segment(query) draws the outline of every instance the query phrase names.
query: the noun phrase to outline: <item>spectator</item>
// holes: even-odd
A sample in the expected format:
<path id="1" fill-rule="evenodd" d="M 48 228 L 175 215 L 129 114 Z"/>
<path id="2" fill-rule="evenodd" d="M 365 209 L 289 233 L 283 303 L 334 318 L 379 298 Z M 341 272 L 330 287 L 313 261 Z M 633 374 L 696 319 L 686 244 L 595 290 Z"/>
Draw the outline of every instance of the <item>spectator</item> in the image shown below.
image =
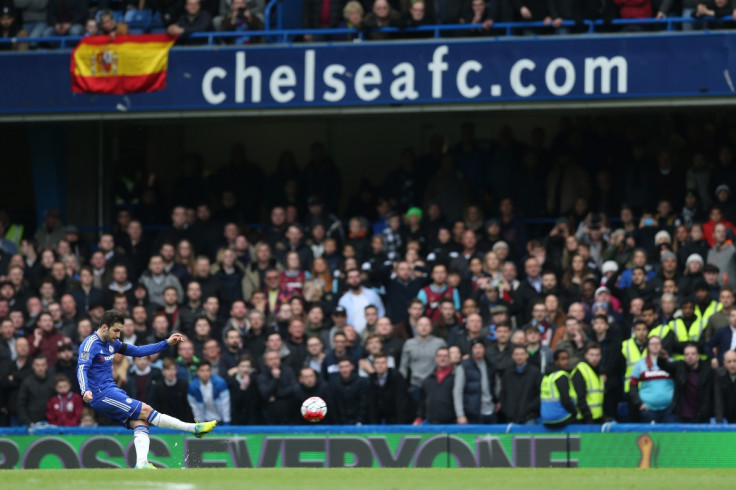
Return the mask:
<path id="1" fill-rule="evenodd" d="M 505 322 L 496 325 L 496 339 L 487 343 L 486 356 L 490 361 L 499 376 L 513 365 L 512 354 L 513 346 L 510 341 L 511 333 L 511 329 L 509 324 Z"/>
<path id="2" fill-rule="evenodd" d="M 470 356 L 464 360 L 456 367 L 453 394 L 454 406 L 458 424 L 493 424 L 498 421 L 494 410 L 496 403 L 495 374 L 493 366 L 486 357 L 486 346 L 482 339 L 475 339 L 471 341 Z"/>
<path id="3" fill-rule="evenodd" d="M 347 335 L 343 332 L 336 332 L 333 338 L 333 343 L 334 347 L 325 357 L 322 364 L 322 377 L 329 382 L 339 376 L 339 368 L 338 363 L 339 359 L 348 354 L 353 360 L 354 364 L 357 364 L 358 354 L 353 350 L 348 350 Z"/>
<path id="4" fill-rule="evenodd" d="M 355 372 L 355 367 L 352 359 L 348 356 L 344 356 L 338 359 L 339 377 L 336 377 L 331 380 L 330 389 L 332 399 L 337 412 L 336 421 L 342 425 L 359 425 L 367 422 L 367 414 L 368 402 L 367 398 L 369 385 L 366 379 L 358 376 Z"/>
<path id="5" fill-rule="evenodd" d="M 99 23 L 101 34 L 108 35 L 113 39 L 114 39 L 116 35 L 125 35 L 129 34 L 129 26 L 124 22 L 117 22 L 113 12 L 108 9 L 104 9 L 99 15 Z"/>
<path id="6" fill-rule="evenodd" d="M 736 341 L 736 308 L 732 308 L 729 313 L 729 325 L 719 328 L 712 337 L 706 344 L 706 353 L 714 369 L 724 365 L 723 363 L 724 355 L 727 351 L 732 350 Z"/>
<path id="7" fill-rule="evenodd" d="M 78 393 L 71 391 L 71 384 L 68 377 L 64 375 L 57 375 L 55 382 L 55 395 L 49 399 L 46 405 L 46 419 L 49 424 L 64 427 L 71 427 L 78 426 L 81 420 L 83 408 L 83 403 L 82 398 Z"/>
<path id="8" fill-rule="evenodd" d="M 189 385 L 187 398 L 195 419 L 200 420 L 215 420 L 220 423 L 229 424 L 231 420 L 230 394 L 225 380 L 218 376 L 212 374 L 211 362 L 204 360 L 199 365 L 196 372 L 197 376 Z"/>
<path id="9" fill-rule="evenodd" d="M 0 37 L 41 37 L 47 25 L 47 16 L 48 0 L 25 1 L 21 0 L 4 5 L 0 9 Z M 12 49 L 17 50 L 23 50 L 28 49 L 28 44 L 14 44 Z"/>
<path id="10" fill-rule="evenodd" d="M 94 286 L 94 277 L 92 269 L 88 266 L 84 266 L 80 269 L 79 276 L 79 288 L 71 293 L 76 303 L 76 309 L 85 314 L 89 312 L 91 305 L 98 304 L 104 301 L 103 291 L 99 288 Z"/>
<path id="11" fill-rule="evenodd" d="M 388 357 L 384 354 L 379 352 L 373 356 L 373 362 L 374 372 L 369 375 L 368 416 L 368 424 L 403 424 L 408 422 L 413 404 L 409 397 L 406 382 L 402 376 L 394 369 L 389 366 Z"/>
<path id="12" fill-rule="evenodd" d="M 603 408 L 604 398 L 604 381 L 600 374 L 601 346 L 594 341 L 585 346 L 584 360 L 578 363 L 571 375 L 571 379 L 577 398 L 578 414 L 576 418 L 586 424 L 602 423 L 604 414 Z"/>
<path id="13" fill-rule="evenodd" d="M 401 27 L 401 14 L 392 8 L 389 4 L 387 0 L 376 0 L 373 4 L 371 12 L 367 13 L 363 21 L 363 27 L 369 30 L 374 30 L 386 27 Z M 385 39 L 389 39 L 393 37 L 390 33 L 370 32 L 367 37 L 372 40 Z"/>
<path id="14" fill-rule="evenodd" d="M 0 321 L 0 362 L 15 360 L 16 356 L 16 352 L 15 348 L 16 340 L 14 336 L 14 329 L 12 320 L 6 318 L 1 320 Z"/>
<path id="15" fill-rule="evenodd" d="M 297 421 L 298 405 L 300 401 L 297 397 L 299 389 L 296 377 L 289 366 L 282 366 L 278 351 L 267 351 L 265 355 L 264 369 L 256 378 L 260 396 L 263 401 L 264 412 L 267 424 L 276 425 L 293 424 Z"/>
<path id="16" fill-rule="evenodd" d="M 457 417 L 454 408 L 453 396 L 454 380 L 453 367 L 451 363 L 448 349 L 443 346 L 436 350 L 433 362 L 434 369 L 422 382 L 420 388 L 417 415 L 413 425 L 419 425 L 425 420 L 431 424 L 450 424 L 456 422 Z"/>
<path id="17" fill-rule="evenodd" d="M 55 364 L 57 360 L 58 350 L 60 346 L 71 341 L 64 337 L 54 329 L 52 316 L 48 313 L 41 313 L 37 319 L 36 328 L 34 329 L 33 338 L 31 345 L 31 355 L 35 356 L 41 353 L 50 364 Z"/>
<path id="18" fill-rule="evenodd" d="M 516 345 L 513 350 L 512 357 L 514 364 L 514 368 L 505 370 L 502 377 L 502 386 L 500 396 L 500 402 L 495 408 L 496 412 L 502 412 L 504 421 L 511 423 L 533 425 L 539 416 L 540 404 L 540 387 L 542 379 L 541 373 L 537 367 L 528 363 L 529 355 L 524 346 Z"/>
<path id="19" fill-rule="evenodd" d="M 435 367 L 435 359 L 438 349 L 442 347 L 447 347 L 445 341 L 431 335 L 432 326 L 428 317 L 421 317 L 417 323 L 417 328 L 416 337 L 410 339 L 404 344 L 401 355 L 400 372 L 403 377 L 410 381 L 410 390 L 415 401 L 418 401 L 423 382 L 432 372 Z"/>
<path id="20" fill-rule="evenodd" d="M 260 15 L 253 11 L 247 4 L 245 0 L 231 0 L 229 9 L 225 9 L 221 6 L 221 12 L 228 10 L 228 15 L 215 17 L 214 22 L 214 26 L 221 31 L 234 31 L 243 32 L 243 36 L 238 38 L 228 38 L 228 43 L 241 44 L 247 44 L 261 42 L 261 36 L 254 37 L 247 34 L 247 31 L 260 31 L 264 29 L 262 17 L 262 10 Z M 261 1 L 254 1 L 253 3 L 264 3 Z M 220 3 L 225 4 L 225 0 Z"/>
<path id="21" fill-rule="evenodd" d="M 673 413 L 681 423 L 708 423 L 713 412 L 714 372 L 707 363 L 701 361 L 697 344 L 688 341 L 683 348 L 684 360 L 673 362 L 662 362 L 662 369 L 671 375 L 675 384 L 675 392 L 673 402 Z"/>
<path id="22" fill-rule="evenodd" d="M 365 357 L 361 358 L 359 362 L 359 376 L 366 378 L 369 378 L 371 374 L 375 373 L 375 368 L 374 364 L 376 356 L 380 354 L 386 357 L 388 368 L 392 369 L 396 369 L 397 365 L 393 356 L 386 355 L 382 351 L 383 346 L 380 334 L 373 334 L 369 335 L 365 342 Z"/>
<path id="23" fill-rule="evenodd" d="M 64 239 L 65 228 L 62 224 L 60 211 L 55 208 L 51 208 L 45 211 L 45 220 L 36 231 L 33 238 L 37 247 L 55 247 L 59 240 Z M 29 1 L 27 5 L 22 3 L 16 6 L 22 10 L 26 27 L 32 37 L 38 37 L 39 24 L 46 23 L 52 18 L 52 10 L 58 9 L 58 4 L 48 4 L 42 0 L 32 3 Z M 55 26 L 48 27 L 44 26 L 44 31 L 43 35 L 46 36 L 49 28 L 55 33 Z M 35 12 L 29 16 L 26 12 Z M 36 24 L 31 27 L 30 23 Z M 71 28 L 70 24 L 67 29 Z M 25 20 L 27 16 L 29 20 Z"/>
<path id="24" fill-rule="evenodd" d="M 529 355 L 529 362 L 533 365 L 539 368 L 540 372 L 546 372 L 548 366 L 552 365 L 553 361 L 553 354 L 549 347 L 541 344 L 541 335 L 538 327 L 529 325 L 524 329 L 526 344 L 526 348 Z"/>
<path id="25" fill-rule="evenodd" d="M 346 310 L 348 324 L 354 326 L 359 335 L 366 326 L 365 313 L 365 308 L 370 305 L 377 306 L 379 318 L 385 316 L 385 309 L 383 303 L 378 295 L 373 291 L 362 286 L 360 271 L 355 269 L 347 271 L 347 276 L 346 283 L 349 289 L 339 300 L 338 304 Z"/>
<path id="26" fill-rule="evenodd" d="M 53 396 L 55 388 L 54 380 L 48 374 L 48 366 L 47 359 L 42 355 L 38 355 L 33 359 L 32 366 L 32 375 L 27 376 L 23 381 L 20 387 L 17 400 L 17 415 L 19 422 L 23 425 L 32 425 L 46 420 L 46 410 L 48 400 Z"/>
<path id="27" fill-rule="evenodd" d="M 181 332 L 188 336 L 192 336 L 194 331 L 194 326 L 197 319 L 205 314 L 202 302 L 202 290 L 201 285 L 197 280 L 193 280 L 187 284 L 186 293 L 186 302 L 178 309 L 178 314 Z"/>
<path id="28" fill-rule="evenodd" d="M 173 359 L 167 358 L 163 360 L 162 380 L 155 386 L 151 405 L 163 410 L 169 415 L 185 422 L 193 422 L 194 418 L 190 404 L 188 402 L 188 383 L 177 376 L 178 370 L 177 363 Z"/>
<path id="29" fill-rule="evenodd" d="M 706 326 L 699 339 L 699 341 L 707 343 L 715 334 L 721 328 L 730 325 L 730 313 L 733 309 L 735 296 L 733 291 L 729 286 L 725 286 L 719 291 L 718 301 L 711 299 L 710 295 L 705 295 L 705 302 L 699 302 L 695 307 L 695 313 L 701 318 L 705 318 Z M 706 349 L 705 354 L 709 354 L 712 350 Z"/>
<path id="30" fill-rule="evenodd" d="M 57 355 L 57 361 L 53 368 L 53 373 L 57 375 L 63 375 L 67 376 L 71 386 L 70 390 L 76 393 L 79 392 L 79 387 L 77 377 L 77 364 L 72 347 L 68 344 L 63 344 L 58 348 Z"/>
<path id="31" fill-rule="evenodd" d="M 170 35 L 189 35 L 198 32 L 205 32 L 213 30 L 211 13 L 202 9 L 200 0 L 185 0 L 184 13 L 180 16 L 176 22 L 168 26 L 167 31 Z"/>
<path id="32" fill-rule="evenodd" d="M 48 7 L 48 22 L 49 26 L 44 30 L 44 36 L 78 36 L 82 35 L 84 28 L 83 26 L 87 15 L 88 8 L 88 4 L 86 0 L 49 0 Z M 47 217 L 47 226 L 48 224 L 48 215 Z"/>
<path id="33" fill-rule="evenodd" d="M 19 420 L 17 414 L 19 389 L 25 379 L 32 375 L 32 361 L 29 355 L 29 344 L 25 337 L 19 337 L 16 342 L 16 360 L 10 360 L 0 361 L 0 396 L 0 426 L 19 425 Z"/>
<path id="34" fill-rule="evenodd" d="M 248 355 L 242 355 L 239 359 L 236 367 L 237 371 L 235 375 L 229 378 L 228 382 L 231 395 L 232 405 L 232 423 L 235 425 L 255 425 L 261 423 L 262 418 L 258 408 L 260 402 L 254 374 L 254 359 Z"/>
<path id="35" fill-rule="evenodd" d="M 648 331 L 646 323 L 642 320 L 638 320 L 634 323 L 633 332 L 633 336 L 622 343 L 622 353 L 626 362 L 626 370 L 624 376 L 624 393 L 628 395 L 630 388 L 630 380 L 633 369 L 637 362 L 647 356 Z"/>
<path id="36" fill-rule="evenodd" d="M 455 309 L 459 310 L 461 306 L 459 292 L 454 288 L 447 285 L 447 266 L 443 264 L 437 263 L 432 268 L 431 276 L 432 280 L 431 284 L 421 289 L 417 296 L 422 302 L 425 308 L 424 315 L 430 318 L 431 322 L 436 322 L 440 316 L 440 300 L 443 298 L 449 298 L 453 300 L 455 304 Z"/>
<path id="37" fill-rule="evenodd" d="M 382 345 L 381 349 L 383 353 L 394 358 L 397 366 L 400 366 L 403 347 L 404 342 L 393 334 L 394 329 L 389 319 L 384 317 L 379 319 L 376 326 L 376 334 L 380 337 Z"/>
<path id="38" fill-rule="evenodd" d="M 459 347 L 464 359 L 470 357 L 472 344 L 476 340 L 483 340 L 487 335 L 482 326 L 482 319 L 480 315 L 476 313 L 467 316 L 465 327 L 465 333 L 459 333 L 454 339 L 453 344 Z"/>
<path id="39" fill-rule="evenodd" d="M 639 408 L 642 422 L 647 423 L 655 422 L 660 423 L 674 422 L 678 417 L 672 413 L 672 404 L 674 393 L 674 384 L 671 374 L 664 370 L 660 369 L 659 364 L 668 362 L 668 353 L 662 349 L 662 340 L 658 337 L 649 337 L 647 347 L 647 356 L 636 363 L 632 372 L 629 395 L 634 406 Z"/>
<path id="40" fill-rule="evenodd" d="M 732 423 L 736 422 L 736 381 L 736 351 L 730 350 L 724 354 L 724 366 L 718 369 L 715 376 L 714 405 L 715 418 L 717 423 L 727 422 Z"/>
<path id="41" fill-rule="evenodd" d="M 150 258 L 148 270 L 142 274 L 139 282 L 144 285 L 148 293 L 149 301 L 160 308 L 165 306 L 163 295 L 165 289 L 170 286 L 176 289 L 178 298 L 183 297 L 183 292 L 179 280 L 171 274 L 165 272 L 163 258 L 159 255 L 155 255 Z"/>
<path id="42" fill-rule="evenodd" d="M 554 354 L 554 365 L 549 366 L 541 384 L 540 399 L 540 420 L 547 428 L 554 429 L 564 427 L 575 420 L 577 414 L 576 403 L 577 397 L 569 376 L 570 364 L 569 354 L 563 350 L 557 350 Z"/>
<path id="43" fill-rule="evenodd" d="M 158 383 L 162 382 L 162 375 L 160 369 L 151 366 L 151 359 L 147 356 L 133 358 L 133 367 L 128 374 L 127 384 L 125 390 L 130 397 L 149 404 L 153 403 L 154 392 Z"/>
<path id="44" fill-rule="evenodd" d="M 715 224 L 713 236 L 714 243 L 707 256 L 707 262 L 718 267 L 719 271 L 718 284 L 722 286 L 727 285 L 733 288 L 736 286 L 736 247 L 726 236 L 726 226 L 722 223 Z"/>

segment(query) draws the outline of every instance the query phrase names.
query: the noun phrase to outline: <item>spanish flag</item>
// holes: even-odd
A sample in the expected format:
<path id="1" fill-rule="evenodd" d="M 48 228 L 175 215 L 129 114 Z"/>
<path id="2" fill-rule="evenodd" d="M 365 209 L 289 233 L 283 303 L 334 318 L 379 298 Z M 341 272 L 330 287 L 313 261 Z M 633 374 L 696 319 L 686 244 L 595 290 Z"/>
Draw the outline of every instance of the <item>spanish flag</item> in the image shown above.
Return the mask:
<path id="1" fill-rule="evenodd" d="M 108 36 L 97 36 L 85 37 L 73 51 L 71 58 L 71 69 L 72 91 L 76 93 L 125 94 L 141 92 L 149 92 L 165 88 L 168 63 L 168 51 L 177 39 L 167 34 L 152 34 L 150 35 L 120 35 L 112 39 Z"/>

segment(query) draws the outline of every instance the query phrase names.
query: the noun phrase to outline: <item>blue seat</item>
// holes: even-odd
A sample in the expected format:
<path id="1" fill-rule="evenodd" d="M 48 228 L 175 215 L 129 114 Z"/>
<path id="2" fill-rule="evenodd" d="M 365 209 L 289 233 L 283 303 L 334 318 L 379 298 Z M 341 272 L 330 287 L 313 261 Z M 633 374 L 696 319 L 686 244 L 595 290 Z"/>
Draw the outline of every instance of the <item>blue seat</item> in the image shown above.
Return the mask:
<path id="1" fill-rule="evenodd" d="M 151 22 L 152 14 L 151 10 L 128 10 L 125 14 L 123 19 L 128 25 L 132 29 L 136 29 L 147 30 Z"/>

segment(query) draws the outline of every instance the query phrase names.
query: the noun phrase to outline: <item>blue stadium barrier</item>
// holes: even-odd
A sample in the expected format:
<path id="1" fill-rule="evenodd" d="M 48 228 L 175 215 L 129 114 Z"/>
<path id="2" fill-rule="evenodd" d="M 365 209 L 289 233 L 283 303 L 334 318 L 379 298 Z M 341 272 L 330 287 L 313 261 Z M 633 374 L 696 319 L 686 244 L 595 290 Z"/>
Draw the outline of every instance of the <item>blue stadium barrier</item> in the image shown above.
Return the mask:
<path id="1" fill-rule="evenodd" d="M 350 28 L 318 29 L 271 29 L 267 22 L 263 31 L 247 31 L 248 36 L 256 36 L 265 37 L 270 42 L 290 43 L 296 38 L 307 34 L 325 37 L 336 36 L 353 36 L 361 42 L 368 32 L 385 33 L 389 34 L 426 32 L 431 33 L 434 38 L 441 38 L 443 33 L 455 32 L 461 34 L 466 31 L 483 29 L 481 24 L 455 24 L 422 26 L 413 28 L 386 27 L 369 31 Z M 588 33 L 595 33 L 601 26 L 615 26 L 619 27 L 636 26 L 661 26 L 667 31 L 676 31 L 675 27 L 684 24 L 693 24 L 704 27 L 699 33 L 708 32 L 708 23 L 714 22 L 734 24 L 734 20 L 731 16 L 722 18 L 696 19 L 689 17 L 672 17 L 659 20 L 653 18 L 639 19 L 615 19 L 609 22 L 601 20 L 585 20 L 581 23 L 586 27 Z M 75 45 L 81 40 L 82 36 L 51 37 L 25 38 L 0 38 L 0 43 L 30 42 L 58 46 L 63 50 Z M 494 33 L 502 29 L 507 36 L 513 36 L 514 32 L 549 27 L 539 20 L 534 22 L 500 22 L 493 25 L 492 29 Z M 206 40 L 206 45 L 215 45 L 221 40 L 242 38 L 244 34 L 241 30 L 236 32 L 203 32 L 191 34 L 188 38 Z M 573 27 L 581 25 L 571 20 L 564 20 L 561 27 Z M 151 27 L 159 25 L 153 16 Z M 271 11 L 267 11 L 267 21 L 270 22 Z M 158 32 L 161 27 L 155 27 Z M 493 37 L 490 31 L 488 37 Z"/>
<path id="2" fill-rule="evenodd" d="M 609 423 L 601 425 L 571 425 L 563 429 L 552 430 L 540 425 L 495 424 L 491 425 L 434 425 L 424 424 L 416 426 L 410 425 L 309 425 L 287 426 L 238 426 L 218 425 L 216 432 L 232 434 L 333 434 L 397 433 L 406 434 L 412 433 L 486 434 L 595 433 L 687 432 L 712 432 L 719 433 L 736 431 L 736 424 L 625 424 Z M 56 427 L 46 425 L 38 428 L 18 427 L 0 428 L 0 437 L 27 435 L 104 435 L 127 434 L 132 432 L 122 427 Z M 156 427 L 151 430 L 160 433 L 181 433 L 170 429 L 163 429 Z"/>

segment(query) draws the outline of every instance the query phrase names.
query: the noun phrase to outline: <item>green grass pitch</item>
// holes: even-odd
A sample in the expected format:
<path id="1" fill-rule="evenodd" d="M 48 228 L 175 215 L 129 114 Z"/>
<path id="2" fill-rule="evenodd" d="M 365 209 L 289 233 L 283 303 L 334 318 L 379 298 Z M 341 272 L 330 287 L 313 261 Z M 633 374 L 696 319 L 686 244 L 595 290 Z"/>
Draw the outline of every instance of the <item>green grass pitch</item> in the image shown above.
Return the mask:
<path id="1" fill-rule="evenodd" d="M 207 469 L 131 470 L 97 469 L 83 470 L 8 470 L 0 473 L 0 487 L 4 489 L 103 490 L 151 489 L 172 490 L 263 488 L 283 489 L 288 488 L 344 489 L 357 490 L 361 489 L 401 490 L 409 488 L 450 490 L 457 489 L 491 488 L 590 489 L 629 489 L 730 488 L 736 478 L 736 470 L 688 469 L 402 469 Z"/>

